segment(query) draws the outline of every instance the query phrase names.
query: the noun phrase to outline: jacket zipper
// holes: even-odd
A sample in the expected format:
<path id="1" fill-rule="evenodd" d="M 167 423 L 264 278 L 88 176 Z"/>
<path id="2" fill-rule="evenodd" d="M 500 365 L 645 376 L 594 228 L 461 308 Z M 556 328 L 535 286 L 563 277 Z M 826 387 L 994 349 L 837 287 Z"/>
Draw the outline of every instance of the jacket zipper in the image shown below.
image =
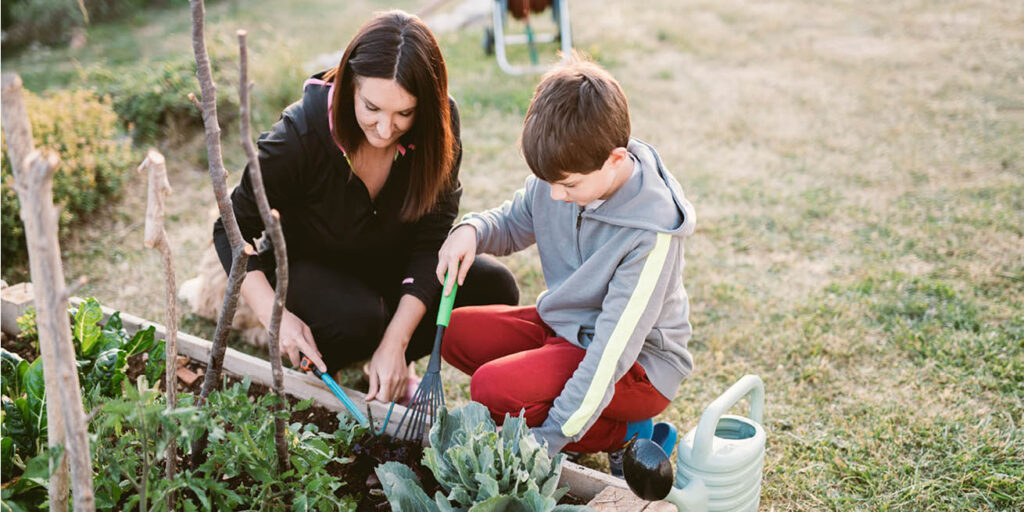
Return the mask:
<path id="1" fill-rule="evenodd" d="M 577 255 L 578 259 L 578 264 L 582 265 L 582 253 L 580 245 L 581 227 L 584 208 L 578 206 L 578 212 L 576 222 L 576 235 L 575 239 Z"/>

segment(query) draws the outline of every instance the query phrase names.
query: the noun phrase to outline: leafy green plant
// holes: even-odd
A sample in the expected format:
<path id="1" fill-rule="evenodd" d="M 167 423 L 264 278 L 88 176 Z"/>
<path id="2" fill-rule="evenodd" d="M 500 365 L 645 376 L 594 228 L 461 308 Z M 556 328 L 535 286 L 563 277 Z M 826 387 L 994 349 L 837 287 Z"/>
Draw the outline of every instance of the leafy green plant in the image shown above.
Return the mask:
<path id="1" fill-rule="evenodd" d="M 15 354 L 0 349 L 3 371 L 2 387 L 3 431 L 3 458 L 2 463 L 5 475 L 10 475 L 7 470 L 16 466 L 22 470 L 26 467 L 24 462 L 42 452 L 47 442 L 47 430 L 44 377 L 41 357 L 31 364 Z"/>
<path id="2" fill-rule="evenodd" d="M 19 317 L 16 321 L 20 331 L 17 339 L 30 343 L 37 342 L 38 340 L 38 330 L 36 322 L 36 311 L 34 307 L 29 307 L 24 314 Z"/>
<path id="3" fill-rule="evenodd" d="M 165 434 L 170 431 L 175 440 L 187 438 L 187 430 L 200 415 L 195 407 L 179 407 L 167 414 L 164 398 L 157 387 L 148 388 L 147 380 L 140 376 L 135 383 L 123 383 L 124 395 L 107 401 L 101 405 L 91 425 L 93 431 L 92 440 L 94 467 L 98 469 L 94 477 L 97 508 L 101 510 L 126 510 L 133 509 L 148 510 L 148 504 L 159 505 L 168 491 L 178 488 L 162 477 L 167 443 L 170 438 Z"/>
<path id="4" fill-rule="evenodd" d="M 320 432 L 315 425 L 290 424 L 288 433 L 292 468 L 282 474 L 276 471 L 271 404 L 277 398 L 269 394 L 254 400 L 247 395 L 251 383 L 247 379 L 224 390 L 211 393 L 204 408 L 194 407 L 193 395 L 184 395 L 174 413 L 166 414 L 163 396 L 155 389 L 147 389 L 141 377 L 134 388 L 125 382 L 125 397 L 109 400 L 103 405 L 92 424 L 95 432 L 94 453 L 95 466 L 103 469 L 94 475 L 98 509 L 131 509 L 149 503 L 159 508 L 169 493 L 177 493 L 185 510 L 355 510 L 355 501 L 341 493 L 343 483 L 328 472 L 329 465 L 349 462 L 336 454 L 347 451 L 352 440 L 366 433 L 365 429 L 344 420 L 334 434 Z M 192 440 L 206 432 L 210 434 L 204 463 L 197 469 L 181 468 L 172 482 L 162 477 L 167 431 L 173 432 L 179 446 L 190 446 Z M 312 400 L 296 404 L 295 411 L 308 408 Z"/>
<path id="5" fill-rule="evenodd" d="M 41 453 L 27 462 L 24 470 L 21 474 L 13 479 L 11 483 L 5 484 L 0 495 L 0 510 L 7 512 L 20 512 L 32 510 L 38 510 L 47 499 L 47 492 L 49 485 L 49 470 L 51 459 L 56 460 L 63 454 L 63 448 L 58 446 L 52 450 L 46 449 Z"/>
<path id="6" fill-rule="evenodd" d="M 164 369 L 164 342 L 156 342 L 154 327 L 138 331 L 134 336 L 129 337 L 124 329 L 118 312 L 111 316 L 102 327 L 98 324 L 103 318 L 102 310 L 97 300 L 89 298 L 72 315 L 72 332 L 84 402 L 88 409 L 105 400 L 122 396 L 128 358 L 145 355 L 144 371 L 147 382 L 157 382 Z M 4 481 L 10 480 L 13 472 L 27 471 L 29 460 L 44 452 L 48 441 L 47 428 L 45 384 L 41 356 L 30 363 L 16 354 L 0 349 L 3 426 L 0 443 Z M 22 316 L 21 328 L 35 328 L 34 316 Z"/>
<path id="7" fill-rule="evenodd" d="M 113 313 L 103 325 L 99 325 L 103 318 L 102 308 L 95 299 L 89 298 L 83 302 L 73 316 L 72 325 L 73 342 L 79 359 L 78 366 L 84 401 L 88 404 L 97 403 L 101 397 L 114 398 L 122 395 L 122 383 L 127 377 L 128 358 L 146 354 L 144 372 L 147 382 L 157 382 L 164 370 L 165 362 L 164 341 L 155 341 L 155 328 L 151 327 L 137 331 L 133 336 L 129 337 L 123 327 L 119 312 Z"/>
<path id="8" fill-rule="evenodd" d="M 340 498 L 335 494 L 343 484 L 327 472 L 328 465 L 348 463 L 348 459 L 336 455 L 347 452 L 352 439 L 365 434 L 365 429 L 350 422 L 346 416 L 339 415 L 341 425 L 335 434 L 320 432 L 315 425 L 291 423 L 286 434 L 289 446 L 291 469 L 282 473 L 276 471 L 272 404 L 278 397 L 268 394 L 253 400 L 247 396 L 250 381 L 246 379 L 219 393 L 211 393 L 201 417 L 190 431 L 192 436 L 200 436 L 205 429 L 209 434 L 209 444 L 206 451 L 206 461 L 194 472 L 190 472 L 185 476 L 187 488 L 193 491 L 203 507 L 219 510 L 249 509 L 257 505 L 266 509 L 277 510 L 301 505 L 299 510 L 354 510 L 355 504 L 350 498 Z M 310 407 L 311 399 L 294 406 L 296 411 Z"/>
<path id="9" fill-rule="evenodd" d="M 118 119 L 109 102 L 90 91 L 61 90 L 48 92 L 39 97 L 25 90 L 25 101 L 36 147 L 55 151 L 62 161 L 54 178 L 53 193 L 54 202 L 60 205 L 60 235 L 65 237 L 70 227 L 120 192 L 122 184 L 133 166 L 134 157 L 130 149 L 130 141 L 121 134 Z M 23 264 L 27 255 L 23 227 L 20 217 L 20 205 L 14 187 L 14 176 L 4 140 L 0 176 L 2 183 L 2 200 L 0 204 L 0 218 L 2 222 L 2 258 L 7 269 L 16 264 Z"/>
<path id="10" fill-rule="evenodd" d="M 553 511 L 586 510 L 586 507 L 555 504 L 569 489 L 557 487 L 563 454 L 550 459 L 546 450 L 529 431 L 522 417 L 506 416 L 500 433 L 486 408 L 478 403 L 472 402 L 449 413 L 446 409 L 439 410 L 437 421 L 430 429 L 430 447 L 424 450 L 424 464 L 432 470 L 437 481 L 448 494 L 436 493 L 433 500 L 425 494 L 418 479 L 409 467 L 397 462 L 389 462 L 377 467 L 376 473 L 393 508 L 402 511 L 469 511 L 480 512 L 496 510 Z"/>

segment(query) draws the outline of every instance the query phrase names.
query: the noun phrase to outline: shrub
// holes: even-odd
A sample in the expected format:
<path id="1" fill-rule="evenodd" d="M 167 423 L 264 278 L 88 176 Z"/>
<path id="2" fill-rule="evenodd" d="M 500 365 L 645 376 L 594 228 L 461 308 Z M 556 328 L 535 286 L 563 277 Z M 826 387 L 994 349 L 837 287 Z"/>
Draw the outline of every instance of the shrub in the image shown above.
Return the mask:
<path id="1" fill-rule="evenodd" d="M 53 190 L 54 202 L 61 207 L 60 224 L 61 235 L 66 234 L 69 227 L 118 193 L 134 161 L 129 142 L 120 132 L 117 117 L 107 100 L 99 98 L 91 91 L 56 91 L 40 97 L 26 91 L 25 99 L 36 147 L 56 151 L 62 160 L 55 176 Z M 19 215 L 20 207 L 14 188 L 14 179 L 5 142 L 1 142 L 3 153 L 0 165 L 0 178 L 2 185 L 2 257 L 6 268 L 25 262 L 26 250 L 23 226 Z"/>
<path id="2" fill-rule="evenodd" d="M 200 91 L 194 58 L 188 53 L 176 58 L 159 62 L 145 62 L 129 66 L 115 67 L 96 67 L 83 71 L 83 80 L 101 96 L 110 96 L 114 110 L 136 141 L 155 141 L 168 132 L 174 133 L 187 129 L 202 129 L 202 113 L 188 100 L 188 95 L 193 92 L 199 100 Z M 217 92 L 218 119 L 222 127 L 237 117 L 239 104 L 237 88 L 238 80 L 237 58 L 231 59 L 225 46 L 211 41 L 209 49 Z"/>
<path id="3" fill-rule="evenodd" d="M 5 33 L 3 44 L 3 51 L 19 48 L 33 42 L 48 44 L 65 43 L 70 37 L 72 29 L 86 25 L 86 13 L 90 23 L 113 20 L 127 16 L 145 7 L 155 5 L 166 5 L 166 0 L 7 0 L 3 4 L 3 29 Z"/>

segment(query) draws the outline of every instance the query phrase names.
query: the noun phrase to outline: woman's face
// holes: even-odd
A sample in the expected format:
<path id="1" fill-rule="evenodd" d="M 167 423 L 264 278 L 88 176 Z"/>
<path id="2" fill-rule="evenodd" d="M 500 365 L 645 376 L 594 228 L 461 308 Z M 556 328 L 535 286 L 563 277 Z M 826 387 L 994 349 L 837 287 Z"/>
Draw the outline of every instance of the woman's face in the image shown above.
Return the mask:
<path id="1" fill-rule="evenodd" d="M 410 129 L 414 121 L 417 99 L 392 79 L 362 77 L 356 76 L 354 107 L 357 122 L 363 131 L 368 143 L 375 148 L 388 148 L 397 142 L 400 137 Z"/>

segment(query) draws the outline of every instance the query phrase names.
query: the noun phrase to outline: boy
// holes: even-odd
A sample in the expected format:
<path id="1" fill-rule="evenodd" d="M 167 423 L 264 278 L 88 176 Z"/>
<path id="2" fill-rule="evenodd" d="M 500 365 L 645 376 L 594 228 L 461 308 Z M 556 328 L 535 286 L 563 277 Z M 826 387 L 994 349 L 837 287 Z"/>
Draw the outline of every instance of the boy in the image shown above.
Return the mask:
<path id="1" fill-rule="evenodd" d="M 471 376 L 471 398 L 487 406 L 497 422 L 524 409 L 528 424 L 553 455 L 563 449 L 582 452 L 618 452 L 634 432 L 650 438 L 651 418 L 664 410 L 693 366 L 687 345 L 691 330 L 688 318 L 688 300 L 681 278 L 683 267 L 683 239 L 694 231 L 695 215 L 681 188 L 649 145 L 631 137 L 627 100 L 615 79 L 598 65 L 578 59 L 547 74 L 539 84 L 527 112 L 520 147 L 533 173 L 512 199 L 496 209 L 466 215 L 452 231 L 439 252 L 438 277 L 443 282 L 446 271 L 457 272 L 460 285 L 477 252 L 504 256 L 537 243 L 547 289 L 531 307 L 489 306 L 460 308 L 454 312 L 442 346 L 443 359 Z"/>

